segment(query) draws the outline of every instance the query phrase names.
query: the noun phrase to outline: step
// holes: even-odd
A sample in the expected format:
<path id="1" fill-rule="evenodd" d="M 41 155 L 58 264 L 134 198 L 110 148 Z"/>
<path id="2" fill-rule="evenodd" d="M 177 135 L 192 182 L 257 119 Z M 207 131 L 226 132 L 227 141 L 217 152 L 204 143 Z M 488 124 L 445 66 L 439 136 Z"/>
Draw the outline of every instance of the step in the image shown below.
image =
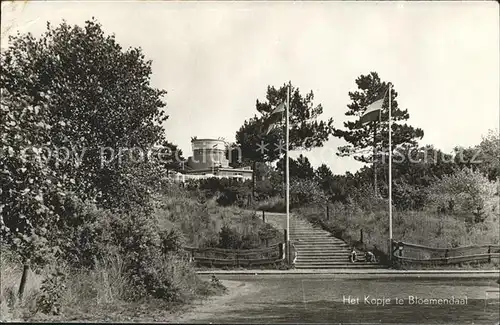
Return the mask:
<path id="1" fill-rule="evenodd" d="M 327 258 L 323 259 L 305 258 L 300 258 L 300 257 L 296 259 L 296 264 L 314 264 L 321 263 L 319 264 L 338 263 L 350 263 L 349 258 L 347 257 Z"/>
<path id="2" fill-rule="evenodd" d="M 335 237 L 329 234 L 296 234 L 292 233 L 291 232 L 290 237 L 303 237 L 320 238 L 335 238 L 340 240 L 340 238 Z"/>
<path id="3" fill-rule="evenodd" d="M 354 264 L 347 262 L 327 262 L 325 263 L 296 263 L 293 265 L 297 268 L 312 268 L 331 267 L 352 268 L 359 268 L 363 267 L 374 268 L 382 266 L 379 264 L 362 264 L 360 263 Z"/>
<path id="4" fill-rule="evenodd" d="M 337 238 L 333 237 L 298 237 L 300 238 L 291 236 L 290 237 L 291 240 L 295 240 L 300 242 L 313 241 L 315 242 L 320 241 L 326 241 L 330 242 L 341 243 L 346 244 L 346 242 Z"/>
<path id="5" fill-rule="evenodd" d="M 301 247 L 299 248 L 316 248 L 321 249 L 330 248 L 334 248 L 348 250 L 348 245 L 329 243 L 298 243 L 296 242 L 292 244 L 297 248 Z"/>
<path id="6" fill-rule="evenodd" d="M 384 266 L 380 265 L 330 265 L 316 265 L 312 266 L 308 265 L 295 265 L 295 269 L 381 269 L 385 268 Z"/>
<path id="7" fill-rule="evenodd" d="M 321 234 L 310 234 L 312 235 L 306 234 L 305 235 L 299 234 L 301 235 L 294 234 L 290 234 L 290 237 L 293 238 L 309 238 L 328 239 L 333 239 L 340 240 L 340 239 L 329 235 Z"/>
<path id="8" fill-rule="evenodd" d="M 328 234 L 332 234 L 329 232 L 324 230 L 318 229 L 290 229 L 290 233 L 311 233 Z"/>
<path id="9" fill-rule="evenodd" d="M 310 243 L 314 244 L 316 243 L 320 243 L 337 244 L 342 245 L 346 244 L 346 243 L 339 240 L 335 240 L 330 238 L 316 238 L 318 239 L 310 238 L 306 238 L 302 239 L 291 239 L 294 240 L 294 243 Z"/>
<path id="10" fill-rule="evenodd" d="M 334 258 L 349 258 L 350 255 L 349 254 L 341 253 L 335 253 L 317 254 L 311 254 L 300 252 L 298 252 L 297 257 L 298 258 L 315 258 L 319 260 L 323 259 Z"/>
<path id="11" fill-rule="evenodd" d="M 339 257 L 346 258 L 348 258 L 350 255 L 343 252 L 336 252 L 338 253 L 330 252 L 322 254 L 312 253 L 301 252 L 297 252 L 297 257 L 300 258 L 315 258 L 317 257 L 319 259 L 323 258 L 323 259 Z"/>
<path id="12" fill-rule="evenodd" d="M 344 247 L 329 246 L 325 247 L 313 246 L 309 246 L 301 245 L 303 246 L 298 245 L 294 245 L 296 250 L 299 252 L 319 253 L 322 252 L 343 253 L 350 254 L 351 252 L 347 249 Z"/>
<path id="13" fill-rule="evenodd" d="M 311 241 L 324 240 L 341 243 L 346 244 L 348 244 L 346 242 L 342 240 L 335 237 L 328 237 L 324 236 L 320 237 L 300 236 L 300 237 L 291 235 L 290 238 L 291 240 L 302 241 Z"/>
<path id="14" fill-rule="evenodd" d="M 337 253 L 342 252 L 340 253 L 350 254 L 350 250 L 347 249 L 347 247 L 344 247 L 332 245 L 327 246 L 307 245 L 294 245 L 296 251 L 303 252 L 317 253 L 324 252 L 330 252 Z"/>
<path id="15" fill-rule="evenodd" d="M 343 254 L 331 255 L 313 255 L 300 254 L 296 256 L 298 257 L 297 258 L 301 260 L 307 259 L 310 260 L 321 261 L 331 259 L 337 259 L 341 258 L 345 259 L 349 259 L 350 255 Z"/>
<path id="16" fill-rule="evenodd" d="M 336 260 L 328 261 L 323 261 L 317 260 L 319 261 L 302 262 L 296 261 L 295 265 L 296 264 L 305 265 L 305 264 L 310 265 L 347 265 L 351 266 L 360 265 L 380 265 L 376 263 L 360 262 L 352 263 L 349 261 L 334 261 Z"/>

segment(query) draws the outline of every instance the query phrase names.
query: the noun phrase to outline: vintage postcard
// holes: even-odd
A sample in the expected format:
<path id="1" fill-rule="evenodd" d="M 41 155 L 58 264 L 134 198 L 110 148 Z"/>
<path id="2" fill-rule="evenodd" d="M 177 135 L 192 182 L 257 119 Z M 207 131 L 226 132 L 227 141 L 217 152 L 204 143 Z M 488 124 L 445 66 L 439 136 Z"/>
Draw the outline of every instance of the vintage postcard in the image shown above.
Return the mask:
<path id="1" fill-rule="evenodd" d="M 500 135 L 500 51 L 498 2 L 303 1 L 3 1 L 1 15 L 0 195 L 1 268 L 0 315 L 4 322 L 211 323 L 338 324 L 499 324 L 500 301 Z"/>

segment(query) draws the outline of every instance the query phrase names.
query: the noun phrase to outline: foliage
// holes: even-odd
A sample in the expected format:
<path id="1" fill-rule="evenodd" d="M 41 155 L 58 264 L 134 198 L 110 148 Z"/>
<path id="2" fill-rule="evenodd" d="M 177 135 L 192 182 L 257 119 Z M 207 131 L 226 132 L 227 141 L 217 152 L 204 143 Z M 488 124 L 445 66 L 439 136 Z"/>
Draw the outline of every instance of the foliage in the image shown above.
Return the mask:
<path id="1" fill-rule="evenodd" d="M 348 106 L 348 111 L 344 114 L 347 116 L 354 116 L 358 120 L 344 122 L 344 129 L 335 129 L 334 135 L 345 140 L 348 144 L 347 146 L 339 147 L 339 156 L 352 156 L 359 161 L 367 163 L 372 162 L 372 152 L 375 150 L 379 153 L 388 149 L 388 96 L 385 96 L 380 122 L 376 121 L 362 125 L 359 119 L 365 111 L 367 106 L 377 100 L 383 98 L 388 88 L 388 83 L 381 80 L 376 72 L 371 72 L 370 74 L 362 75 L 356 79 L 356 84 L 359 90 L 353 92 L 349 92 L 349 96 L 352 101 Z M 399 108 L 397 98 L 398 94 L 393 88 L 391 92 L 392 130 L 392 146 L 395 148 L 403 144 L 416 144 L 416 139 L 421 139 L 424 134 L 422 129 L 412 127 L 406 124 L 401 124 L 397 122 L 409 120 L 409 115 L 408 110 Z M 371 152 L 366 150 L 371 148 Z"/>
<path id="2" fill-rule="evenodd" d="M 272 162 L 279 158 L 281 154 L 280 150 L 276 150 L 279 143 L 284 141 L 284 134 L 281 128 L 272 132 L 267 135 L 263 134 L 263 123 L 267 119 L 270 112 L 280 103 L 286 101 L 288 84 L 286 84 L 277 89 L 273 86 L 267 86 L 266 102 L 256 101 L 256 110 L 262 115 L 259 117 L 255 116 L 246 121 L 236 133 L 236 144 L 241 152 L 242 160 L 261 162 Z M 323 112 L 321 104 L 317 105 L 313 105 L 314 95 L 312 91 L 302 96 L 298 88 L 291 86 L 290 111 L 290 150 L 306 149 L 321 146 L 333 132 L 333 120 L 323 121 L 317 120 Z M 267 144 L 267 150 L 258 150 L 258 145 L 262 142 Z"/>
<path id="3" fill-rule="evenodd" d="M 314 169 L 311 164 L 308 158 L 300 154 L 297 159 L 289 158 L 289 173 L 294 177 L 300 179 L 307 179 L 312 180 L 314 177 Z M 277 170 L 280 175 L 284 175 L 286 166 L 285 165 L 285 160 L 286 159 L 282 158 L 276 162 L 276 166 Z"/>
<path id="4" fill-rule="evenodd" d="M 306 179 L 301 179 L 295 178 L 291 179 L 290 190 L 290 203 L 291 207 L 296 207 L 303 206 L 309 204 L 315 203 L 320 204 L 324 204 L 327 200 L 326 196 L 321 190 L 318 185 L 314 180 Z"/>
<path id="5" fill-rule="evenodd" d="M 490 181 L 497 180 L 500 178 L 500 140 L 499 129 L 495 130 L 489 130 L 488 134 L 484 137 L 479 145 L 479 149 L 481 154 L 480 158 L 481 162 L 481 168 L 487 176 Z"/>
<path id="6" fill-rule="evenodd" d="M 58 252 L 58 246 L 49 244 L 47 237 L 50 233 L 49 228 L 60 218 L 56 210 L 58 198 L 64 197 L 75 181 L 65 172 L 63 166 L 56 161 L 45 159 L 38 148 L 29 148 L 33 144 L 50 143 L 50 138 L 46 104 L 42 102 L 34 107 L 28 103 L 32 100 L 26 96 L 15 97 L 12 93 L 2 88 L 0 127 L 1 132 L 0 145 L 2 152 L 0 156 L 0 177 L 1 181 L 0 196 L 0 224 L 2 237 L 14 250 L 18 252 L 24 261 L 43 262 L 49 259 Z"/>
<path id="7" fill-rule="evenodd" d="M 157 162 L 167 173 L 170 171 L 181 171 L 181 163 L 185 161 L 185 158 L 183 157 L 182 150 L 178 148 L 178 146 L 171 142 L 164 140 L 161 145 L 154 148 L 151 153 L 152 160 Z"/>
<path id="8" fill-rule="evenodd" d="M 232 249 L 238 249 L 241 245 L 241 237 L 239 233 L 234 229 L 230 228 L 228 225 L 224 225 L 221 229 L 219 235 L 219 241 L 218 246 L 219 248 Z"/>
<path id="9" fill-rule="evenodd" d="M 128 209 L 135 204 L 147 207 L 148 191 L 146 179 L 156 175 L 151 168 L 134 164 L 130 150 L 118 153 L 118 149 L 137 147 L 145 150 L 162 139 L 163 131 L 161 124 L 166 118 L 162 109 L 165 105 L 161 98 L 166 92 L 149 87 L 151 64 L 137 48 L 123 51 L 112 36 L 105 36 L 99 24 L 93 20 L 86 22 L 85 27 L 73 26 L 64 23 L 54 29 L 48 24 L 46 32 L 36 39 L 31 34 L 12 36 L 10 46 L 1 56 L 2 70 L 1 79 L 2 105 L 1 124 L 2 132 L 1 145 L 2 153 L 0 163 L 2 182 L 0 207 L 2 211 L 2 235 L 12 247 L 27 260 L 38 262 L 41 257 L 49 259 L 60 250 L 64 238 L 53 225 L 61 222 L 72 228 L 72 221 L 60 220 L 65 218 L 63 206 L 67 196 L 76 195 L 82 200 L 95 200 L 100 207 Z"/>
<path id="10" fill-rule="evenodd" d="M 45 146 L 62 151 L 67 154 L 66 165 L 60 167 L 67 175 L 68 180 L 77 185 L 75 190 L 81 198 L 96 198 L 99 205 L 110 207 L 122 207 L 123 202 L 115 202 L 109 193 L 116 194 L 116 186 L 128 181 L 124 178 L 131 170 L 121 171 L 123 159 L 131 160 L 134 151 L 121 149 L 140 148 L 145 153 L 152 145 L 162 140 L 163 132 L 161 124 L 166 118 L 162 109 L 165 105 L 161 98 L 166 92 L 150 87 L 151 61 L 146 61 L 140 50 L 132 48 L 125 51 L 116 42 L 114 36 L 106 36 L 99 23 L 93 20 L 86 22 L 84 28 L 63 23 L 54 28 L 48 24 L 46 32 L 36 39 L 30 34 L 17 36 L 10 39 L 12 45 L 2 53 L 2 92 L 6 92 L 15 98 L 25 98 L 24 108 L 43 106 L 44 120 L 32 122 L 45 128 L 46 139 L 31 140 L 28 145 L 37 148 Z M 27 132 L 37 134 L 35 129 L 29 128 Z M 132 191 L 129 195 L 138 194 Z"/>
<path id="11" fill-rule="evenodd" d="M 429 203 L 432 208 L 439 212 L 449 212 L 465 218 L 470 221 L 479 222 L 483 221 L 489 215 L 494 213 L 498 214 L 498 194 L 497 190 L 498 184 L 492 183 L 478 171 L 473 171 L 467 167 L 451 175 L 445 176 L 431 187 L 430 192 Z"/>
<path id="12" fill-rule="evenodd" d="M 282 213 L 286 212 L 285 199 L 280 196 L 273 196 L 262 201 L 258 202 L 256 209 L 260 211 L 273 212 L 278 212 Z"/>
<path id="13" fill-rule="evenodd" d="M 42 294 L 38 298 L 37 305 L 40 311 L 46 314 L 60 315 L 61 311 L 61 300 L 63 296 L 66 289 L 66 275 L 58 269 L 42 282 L 41 290 Z"/>
<path id="14" fill-rule="evenodd" d="M 98 209 L 93 203 L 85 202 L 74 196 L 67 196 L 61 204 L 61 217 L 55 225 L 59 230 L 58 234 L 65 239 L 61 244 L 61 256 L 70 266 L 88 268 L 94 268 L 96 260 L 100 260 L 104 258 L 110 253 L 108 245 L 113 235 L 113 229 L 107 229 L 107 220 L 114 218 L 112 212 L 102 209 Z"/>
<path id="15" fill-rule="evenodd" d="M 177 228 L 173 228 L 169 231 L 163 230 L 165 231 L 160 232 L 161 248 L 163 254 L 166 254 L 170 252 L 178 253 L 181 251 L 185 241 L 181 232 Z"/>
<path id="16" fill-rule="evenodd" d="M 205 198 L 205 199 L 216 198 L 217 203 L 223 206 L 229 206 L 235 204 L 241 207 L 247 204 L 248 197 L 251 193 L 251 181 L 245 181 L 243 182 L 237 179 L 231 178 L 222 178 L 213 177 L 209 178 L 196 180 L 190 180 L 187 185 L 187 189 Z"/>

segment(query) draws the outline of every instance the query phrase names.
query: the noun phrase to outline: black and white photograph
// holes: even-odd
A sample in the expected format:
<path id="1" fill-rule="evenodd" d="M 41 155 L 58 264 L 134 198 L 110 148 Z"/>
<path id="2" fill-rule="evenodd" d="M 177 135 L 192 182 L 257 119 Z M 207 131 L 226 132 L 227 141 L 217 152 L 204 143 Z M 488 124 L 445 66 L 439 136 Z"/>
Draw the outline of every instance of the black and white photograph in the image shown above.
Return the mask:
<path id="1" fill-rule="evenodd" d="M 326 324 L 500 324 L 500 10 L 497 1 L 68 1 L 1 1 L 0 140 L 0 322 L 21 323 Z"/>

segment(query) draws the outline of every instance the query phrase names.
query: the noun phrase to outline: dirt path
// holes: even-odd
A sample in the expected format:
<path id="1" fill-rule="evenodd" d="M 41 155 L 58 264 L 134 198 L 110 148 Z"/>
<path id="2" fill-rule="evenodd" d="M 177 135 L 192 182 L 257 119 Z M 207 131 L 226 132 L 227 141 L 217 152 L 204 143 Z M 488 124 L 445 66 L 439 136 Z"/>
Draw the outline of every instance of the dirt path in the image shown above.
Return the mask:
<path id="1" fill-rule="evenodd" d="M 237 299 L 242 296 L 254 293 L 260 290 L 256 284 L 246 282 L 230 280 L 222 280 L 221 282 L 227 287 L 228 293 L 224 295 L 212 297 L 192 305 L 192 308 L 186 312 L 172 317 L 168 322 L 189 322 L 202 320 L 207 316 L 222 313 L 229 308 L 227 303 Z"/>

